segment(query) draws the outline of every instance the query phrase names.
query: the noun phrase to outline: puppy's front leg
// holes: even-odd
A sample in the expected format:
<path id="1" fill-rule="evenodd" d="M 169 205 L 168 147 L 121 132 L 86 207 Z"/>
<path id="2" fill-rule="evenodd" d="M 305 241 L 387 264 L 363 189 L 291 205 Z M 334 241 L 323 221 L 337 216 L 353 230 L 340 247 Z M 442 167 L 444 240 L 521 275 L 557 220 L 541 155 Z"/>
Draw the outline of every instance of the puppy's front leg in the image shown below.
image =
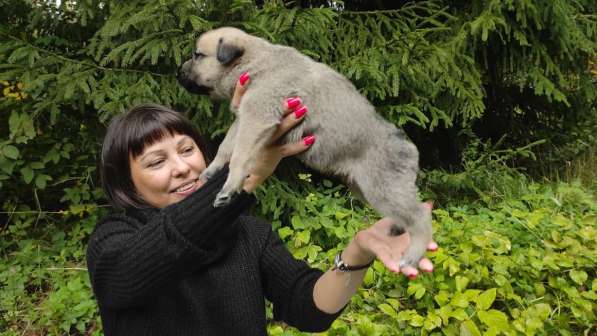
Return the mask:
<path id="1" fill-rule="evenodd" d="M 208 167 L 202 172 L 200 178 L 204 181 L 208 180 L 227 163 L 230 162 L 234 147 L 238 125 L 238 117 L 233 123 L 229 129 L 224 139 L 220 145 L 218 149 L 217 153 L 215 157 Z"/>
<path id="2" fill-rule="evenodd" d="M 235 144 L 229 166 L 229 175 L 222 189 L 218 194 L 214 202 L 215 207 L 227 205 L 231 200 L 233 196 L 241 190 L 244 181 L 251 171 L 253 161 L 259 151 L 269 144 L 279 122 L 272 116 L 270 120 L 265 116 L 259 117 L 255 115 L 241 115 L 239 117 L 239 122 Z"/>

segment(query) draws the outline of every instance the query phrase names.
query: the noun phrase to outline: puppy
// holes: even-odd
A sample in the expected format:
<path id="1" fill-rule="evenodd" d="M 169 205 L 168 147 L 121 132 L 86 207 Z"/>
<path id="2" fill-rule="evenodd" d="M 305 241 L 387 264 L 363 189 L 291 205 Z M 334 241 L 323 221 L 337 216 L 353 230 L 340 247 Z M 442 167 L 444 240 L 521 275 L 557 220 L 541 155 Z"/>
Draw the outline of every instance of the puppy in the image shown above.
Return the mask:
<path id="1" fill-rule="evenodd" d="M 233 195 L 241 190 L 243 182 L 250 171 L 257 152 L 267 144 L 283 115 L 283 103 L 286 98 L 298 96 L 310 110 L 301 124 L 290 130 L 284 139 L 285 143 L 298 141 L 306 134 L 314 134 L 317 140 L 309 149 L 297 156 L 306 165 L 323 173 L 341 176 L 352 191 L 366 201 L 383 215 L 393 218 L 396 223 L 390 234 L 399 234 L 408 230 L 412 242 L 401 259 L 401 266 L 416 266 L 432 238 L 431 215 L 429 208 L 418 201 L 415 182 L 418 170 L 418 151 L 402 130 L 380 117 L 370 102 L 357 91 L 350 81 L 329 67 L 313 60 L 290 47 L 272 44 L 265 40 L 248 34 L 236 28 L 225 27 L 203 33 L 199 38 L 192 58 L 183 64 L 178 75 L 179 82 L 191 93 L 208 94 L 214 99 L 231 99 L 238 77 L 244 72 L 250 73 L 251 81 L 235 113 L 236 118 L 219 148 L 216 157 L 201 177 L 207 179 L 229 162 L 230 174 L 214 203 L 215 207 L 227 204 Z"/>

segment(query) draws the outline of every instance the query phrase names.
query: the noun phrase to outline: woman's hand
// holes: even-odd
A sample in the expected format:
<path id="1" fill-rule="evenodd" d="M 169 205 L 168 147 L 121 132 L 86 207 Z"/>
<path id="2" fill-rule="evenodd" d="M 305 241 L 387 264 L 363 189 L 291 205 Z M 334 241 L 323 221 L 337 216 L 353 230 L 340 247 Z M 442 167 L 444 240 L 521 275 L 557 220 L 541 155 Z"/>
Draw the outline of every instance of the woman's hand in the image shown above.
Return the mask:
<path id="1" fill-rule="evenodd" d="M 418 271 L 413 267 L 405 267 L 400 270 L 400 260 L 402 255 L 408 247 L 410 240 L 408 233 L 397 236 L 388 236 L 393 222 L 390 218 L 383 218 L 367 229 L 360 231 L 342 252 L 342 259 L 347 265 L 355 267 L 371 263 L 376 257 L 391 271 L 397 273 L 402 272 L 411 279 L 416 278 Z M 332 314 L 337 312 L 348 303 L 361 284 L 366 274 L 366 268 L 345 272 L 333 268 L 322 275 L 315 283 L 313 294 L 315 304 L 322 311 Z M 433 266 L 429 259 L 423 258 L 418 265 L 421 270 L 428 272 L 433 271 Z M 430 242 L 427 248 L 433 251 L 437 249 L 437 244 Z M 432 207 L 432 203 L 427 203 L 430 212 Z"/>
<path id="2" fill-rule="evenodd" d="M 407 248 L 410 242 L 410 237 L 408 233 L 397 236 L 390 236 L 388 233 L 394 222 L 391 218 L 385 217 L 380 220 L 370 227 L 358 233 L 354 239 L 344 251 L 343 257 L 346 262 L 352 265 L 360 265 L 369 263 L 376 257 L 391 271 L 397 273 L 401 272 L 411 279 L 417 278 L 418 270 L 410 266 L 400 268 L 400 260 L 402 255 Z M 418 268 L 425 272 L 432 272 L 434 266 L 428 258 L 423 258 L 419 261 Z M 430 251 L 435 251 L 438 247 L 435 242 L 430 242 L 427 248 Z M 432 203 L 426 203 L 431 211 Z"/>
<path id="3" fill-rule="evenodd" d="M 269 145 L 259 152 L 254 160 L 255 164 L 251 171 L 250 175 L 244 181 L 243 189 L 248 192 L 252 191 L 273 173 L 280 161 L 285 157 L 295 155 L 308 149 L 315 141 L 315 137 L 312 135 L 305 137 L 302 141 L 283 145 L 276 145 L 276 142 L 288 131 L 300 123 L 307 112 L 307 107 L 302 105 L 300 98 L 294 97 L 280 103 L 285 105 L 284 115 L 277 129 L 269 141 Z M 245 92 L 250 80 L 249 75 L 245 73 L 240 76 L 235 89 L 235 91 L 231 102 L 234 108 L 238 108 L 243 95 Z"/>

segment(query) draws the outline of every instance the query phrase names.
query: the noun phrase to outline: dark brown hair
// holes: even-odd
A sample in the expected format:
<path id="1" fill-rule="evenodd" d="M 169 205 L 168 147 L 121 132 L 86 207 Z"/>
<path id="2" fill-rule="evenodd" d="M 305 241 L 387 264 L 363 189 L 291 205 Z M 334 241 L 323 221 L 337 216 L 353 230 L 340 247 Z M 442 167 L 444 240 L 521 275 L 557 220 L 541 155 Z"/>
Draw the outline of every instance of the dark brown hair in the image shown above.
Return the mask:
<path id="1" fill-rule="evenodd" d="M 163 106 L 155 104 L 143 104 L 134 107 L 127 112 L 114 118 L 108 127 L 102 146 L 100 169 L 102 184 L 107 197 L 114 207 L 121 209 L 133 207 L 138 208 L 148 207 L 148 205 L 137 193 L 132 180 L 130 169 L 130 157 L 135 158 L 144 152 L 145 148 L 159 141 L 165 136 L 177 134 L 186 135 L 193 139 L 204 156 L 207 165 L 209 161 L 205 141 L 191 122 L 180 113 Z"/>

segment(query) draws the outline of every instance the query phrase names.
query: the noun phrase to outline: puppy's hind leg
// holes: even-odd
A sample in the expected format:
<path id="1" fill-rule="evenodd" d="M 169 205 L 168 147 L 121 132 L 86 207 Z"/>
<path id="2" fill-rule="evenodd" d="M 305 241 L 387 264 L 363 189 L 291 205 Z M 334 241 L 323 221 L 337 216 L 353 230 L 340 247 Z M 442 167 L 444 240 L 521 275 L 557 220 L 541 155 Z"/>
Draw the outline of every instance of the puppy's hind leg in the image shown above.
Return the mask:
<path id="1" fill-rule="evenodd" d="M 402 256 L 400 265 L 401 267 L 410 266 L 416 268 L 420 260 L 424 255 L 428 245 L 432 240 L 431 208 L 422 203 L 415 200 L 418 209 L 413 213 L 410 220 L 411 220 L 412 225 L 405 227 L 406 231 L 408 231 L 410 235 L 410 243 L 409 247 Z"/>
<path id="2" fill-rule="evenodd" d="M 238 127 L 234 147 L 230 161 L 229 168 L 229 175 L 222 189 L 218 194 L 214 202 L 214 207 L 219 207 L 229 204 L 233 196 L 241 190 L 244 181 L 251 171 L 252 165 L 259 151 L 269 144 L 278 124 L 278 120 L 264 120 L 264 117 L 260 118 L 255 115 L 244 116 L 240 114 L 238 122 Z"/>
<path id="3" fill-rule="evenodd" d="M 410 169 L 388 169 L 388 167 L 373 167 L 369 166 L 355 169 L 354 179 L 358 184 L 366 200 L 383 215 L 392 218 L 397 222 L 388 234 L 397 235 L 407 231 L 410 235 L 410 244 L 401 259 L 400 267 L 411 266 L 416 268 L 419 261 L 426 251 L 427 245 L 432 239 L 431 210 L 417 199 L 417 189 L 415 185 L 416 174 Z"/>

